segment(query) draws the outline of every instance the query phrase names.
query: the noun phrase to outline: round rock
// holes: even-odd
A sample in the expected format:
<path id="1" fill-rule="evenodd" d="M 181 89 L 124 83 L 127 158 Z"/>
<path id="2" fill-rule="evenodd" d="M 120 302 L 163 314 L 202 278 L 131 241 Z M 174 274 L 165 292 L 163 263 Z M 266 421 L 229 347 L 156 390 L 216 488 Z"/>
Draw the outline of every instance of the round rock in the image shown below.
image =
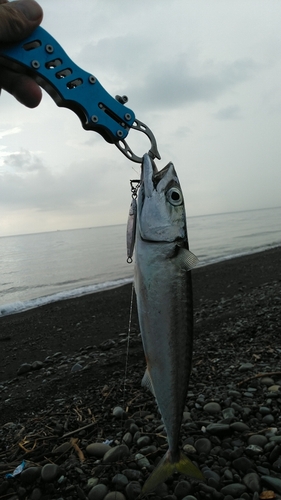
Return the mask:
<path id="1" fill-rule="evenodd" d="M 94 456 L 97 458 L 103 458 L 104 456 L 111 448 L 110 446 L 102 443 L 91 443 L 86 447 L 86 451 L 89 455 Z"/>
<path id="2" fill-rule="evenodd" d="M 104 500 L 126 500 L 126 498 L 123 493 L 122 493 L 118 491 L 113 491 L 113 492 L 106 493 L 108 494 L 104 497 Z"/>
<path id="3" fill-rule="evenodd" d="M 118 461 L 127 456 L 129 456 L 129 448 L 124 444 L 122 444 L 112 448 L 106 452 L 103 458 L 103 463 L 106 464 L 113 463 Z"/>
<path id="4" fill-rule="evenodd" d="M 205 405 L 204 404 L 203 410 L 210 414 L 216 414 L 220 412 L 221 411 L 221 407 L 218 403 L 214 402 L 210 402 Z"/>
<path id="5" fill-rule="evenodd" d="M 126 495 L 128 499 L 129 500 L 135 500 L 141 493 L 141 486 L 139 482 L 137 481 L 131 481 L 126 487 L 125 492 L 126 490 Z"/>
<path id="6" fill-rule="evenodd" d="M 102 484 L 98 484 L 92 488 L 88 494 L 88 500 L 103 500 L 105 497 L 108 491 L 108 489 L 106 485 Z"/>
<path id="7" fill-rule="evenodd" d="M 255 434 L 255 435 L 250 436 L 248 440 L 248 444 L 251 445 L 255 445 L 263 448 L 266 444 L 268 442 L 267 438 L 263 435 L 259 434 Z"/>
<path id="8" fill-rule="evenodd" d="M 246 490 L 246 486 L 242 484 L 238 483 L 234 483 L 227 485 L 222 488 L 221 489 L 221 493 L 224 495 L 230 495 L 235 498 L 237 498 L 241 496 Z"/>
<path id="9" fill-rule="evenodd" d="M 189 494 L 191 490 L 191 486 L 189 482 L 184 480 L 179 482 L 178 482 L 175 488 L 174 493 L 175 494 L 177 498 L 182 499 Z"/>
<path id="10" fill-rule="evenodd" d="M 200 455 L 202 453 L 208 456 L 212 448 L 212 445 L 209 439 L 205 438 L 200 438 L 195 442 L 195 446 L 196 450 Z"/>
<path id="11" fill-rule="evenodd" d="M 247 473 L 243 478 L 243 482 L 251 492 L 255 493 L 256 492 L 260 493 L 261 489 L 261 481 L 259 476 L 255 473 Z"/>
<path id="12" fill-rule="evenodd" d="M 40 475 L 41 473 L 41 467 L 30 467 L 24 470 L 23 470 L 20 476 L 20 479 L 22 483 L 26 485 L 34 483 Z"/>
<path id="13" fill-rule="evenodd" d="M 58 465 L 54 464 L 48 464 L 44 465 L 41 471 L 41 477 L 44 482 L 51 482 L 58 478 L 58 476 L 62 473 L 60 468 Z"/>

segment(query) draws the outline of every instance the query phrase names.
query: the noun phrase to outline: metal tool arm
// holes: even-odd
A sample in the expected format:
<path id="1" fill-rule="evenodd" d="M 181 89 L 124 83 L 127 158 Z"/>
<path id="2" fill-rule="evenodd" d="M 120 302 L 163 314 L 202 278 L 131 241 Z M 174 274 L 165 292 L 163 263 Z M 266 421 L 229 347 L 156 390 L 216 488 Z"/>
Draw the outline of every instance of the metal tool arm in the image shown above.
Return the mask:
<path id="1" fill-rule="evenodd" d="M 155 157 L 160 158 L 154 136 L 150 129 L 136 118 L 134 112 L 124 105 L 126 97 L 115 99 L 102 87 L 96 77 L 80 68 L 72 61 L 54 38 L 42 27 L 38 27 L 30 36 L 18 43 L 0 48 L 0 62 L 14 70 L 26 73 L 33 77 L 38 84 L 49 93 L 58 106 L 69 108 L 77 114 L 81 121 L 83 128 L 87 130 L 92 130 L 100 134 L 107 142 L 115 144 L 124 155 L 133 161 L 141 163 L 142 159 L 134 154 L 125 140 L 131 127 L 146 134 L 151 142 L 151 155 Z"/>

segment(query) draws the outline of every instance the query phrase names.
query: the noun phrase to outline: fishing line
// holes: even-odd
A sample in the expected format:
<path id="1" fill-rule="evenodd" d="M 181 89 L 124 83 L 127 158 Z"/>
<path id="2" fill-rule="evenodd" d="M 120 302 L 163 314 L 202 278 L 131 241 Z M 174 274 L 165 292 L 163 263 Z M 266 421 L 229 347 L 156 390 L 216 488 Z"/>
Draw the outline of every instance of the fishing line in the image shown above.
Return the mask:
<path id="1" fill-rule="evenodd" d="M 125 369 L 124 376 L 123 395 L 123 399 L 124 405 L 125 407 L 125 402 L 126 384 L 127 380 L 128 364 L 129 355 L 130 339 L 131 332 L 132 314 L 133 307 L 134 291 L 134 283 L 132 283 L 131 294 L 130 304 L 129 313 L 128 329 L 127 342 L 126 354 Z"/>

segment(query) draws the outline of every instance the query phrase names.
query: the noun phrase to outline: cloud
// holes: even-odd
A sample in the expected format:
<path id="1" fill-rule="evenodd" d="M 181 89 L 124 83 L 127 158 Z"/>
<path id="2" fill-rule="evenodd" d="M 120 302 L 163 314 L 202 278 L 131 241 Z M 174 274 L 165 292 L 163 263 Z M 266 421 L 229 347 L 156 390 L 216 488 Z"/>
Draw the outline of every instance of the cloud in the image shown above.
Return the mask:
<path id="1" fill-rule="evenodd" d="M 35 154 L 30 151 L 22 149 L 20 152 L 11 153 L 9 154 L 5 154 L 6 158 L 4 159 L 3 164 L 6 168 L 15 170 L 19 172 L 29 172 L 41 170 L 44 166 L 42 160 Z"/>
<path id="2" fill-rule="evenodd" d="M 241 119 L 241 115 L 239 106 L 228 106 L 218 110 L 213 116 L 217 119 L 220 120 L 234 120 Z"/>
<path id="3" fill-rule="evenodd" d="M 193 68 L 188 62 L 186 54 L 182 54 L 173 61 L 159 61 L 151 66 L 140 79 L 138 74 L 136 79 L 133 85 L 134 91 L 139 101 L 152 109 L 156 109 L 163 108 L 168 109 L 179 107 L 186 104 L 192 104 L 198 102 L 213 101 L 237 85 L 246 81 L 252 78 L 258 70 L 258 65 L 251 59 L 242 59 L 226 63 L 214 62 L 206 61 Z"/>
<path id="4" fill-rule="evenodd" d="M 0 139 L 1 139 L 6 136 L 16 134 L 20 132 L 21 132 L 21 128 L 17 127 L 14 127 L 14 128 L 6 130 L 0 131 Z"/>

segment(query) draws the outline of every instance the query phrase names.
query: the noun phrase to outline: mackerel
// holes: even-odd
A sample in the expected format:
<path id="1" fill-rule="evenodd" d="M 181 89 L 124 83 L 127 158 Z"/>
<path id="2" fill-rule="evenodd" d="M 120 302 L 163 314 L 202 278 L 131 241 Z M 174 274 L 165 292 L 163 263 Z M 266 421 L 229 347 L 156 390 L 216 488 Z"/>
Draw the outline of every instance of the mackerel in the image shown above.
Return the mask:
<path id="1" fill-rule="evenodd" d="M 169 449 L 143 486 L 142 494 L 147 494 L 176 471 L 200 480 L 204 479 L 201 472 L 180 450 L 179 445 L 182 417 L 186 400 L 191 369 L 193 342 L 193 311 L 191 271 L 199 259 L 189 251 L 183 193 L 174 167 L 171 162 L 159 172 L 147 153 L 143 158 L 141 184 L 138 195 L 137 210 L 135 252 L 135 287 L 139 321 L 147 368 L 141 384 L 150 389 L 155 398 L 166 429 Z"/>

